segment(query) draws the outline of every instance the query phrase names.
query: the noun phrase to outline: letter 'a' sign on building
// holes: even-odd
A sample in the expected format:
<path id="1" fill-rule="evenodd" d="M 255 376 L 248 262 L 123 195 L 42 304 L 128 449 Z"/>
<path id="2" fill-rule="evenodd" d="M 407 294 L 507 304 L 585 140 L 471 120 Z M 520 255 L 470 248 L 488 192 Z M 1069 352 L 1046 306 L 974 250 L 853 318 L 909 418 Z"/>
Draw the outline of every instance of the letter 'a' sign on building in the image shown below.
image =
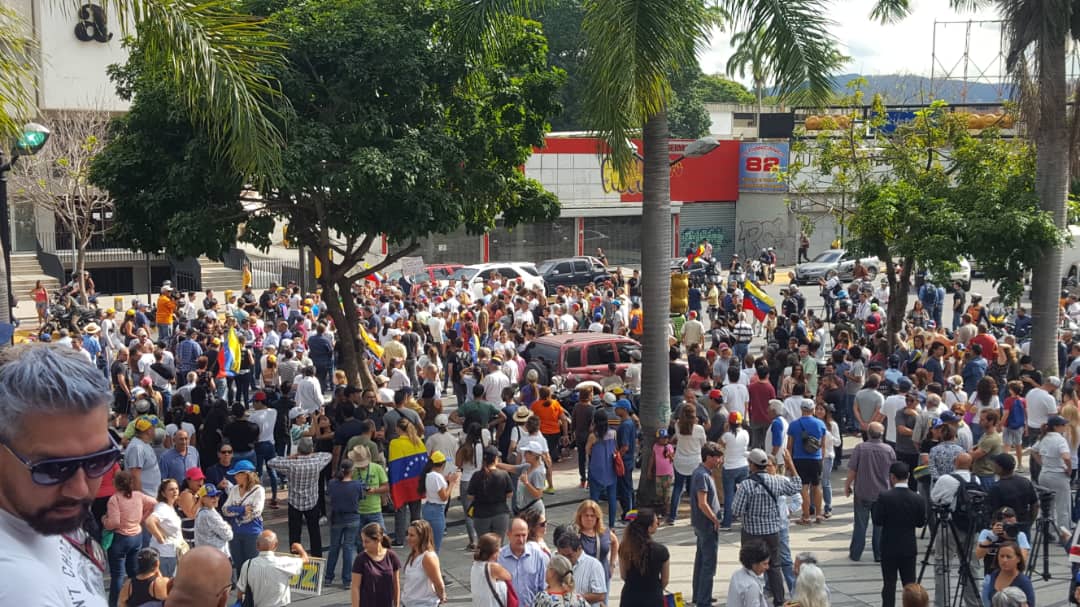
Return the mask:
<path id="1" fill-rule="evenodd" d="M 740 191 L 750 192 L 782 193 L 787 191 L 787 183 L 780 179 L 780 172 L 788 170 L 789 154 L 789 144 L 785 142 L 742 142 L 740 146 L 738 179 Z"/>
<path id="2" fill-rule="evenodd" d="M 74 30 L 75 37 L 82 42 L 92 42 L 106 43 L 112 39 L 113 35 L 108 29 L 106 14 L 102 6 L 92 4 L 85 4 L 80 7 L 77 14 L 79 20 Z"/>

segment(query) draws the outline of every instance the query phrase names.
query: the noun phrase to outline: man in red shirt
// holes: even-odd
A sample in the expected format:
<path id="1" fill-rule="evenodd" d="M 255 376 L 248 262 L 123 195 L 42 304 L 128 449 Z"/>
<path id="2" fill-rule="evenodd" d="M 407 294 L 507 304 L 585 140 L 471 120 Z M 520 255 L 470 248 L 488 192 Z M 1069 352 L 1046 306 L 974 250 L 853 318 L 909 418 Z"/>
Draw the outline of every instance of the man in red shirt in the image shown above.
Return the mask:
<path id="1" fill-rule="evenodd" d="M 993 335 L 989 334 L 986 325 L 980 324 L 978 328 L 978 334 L 970 340 L 970 344 L 979 344 L 982 350 L 982 355 L 988 362 L 992 362 L 996 359 L 997 353 L 997 342 Z"/>
<path id="2" fill-rule="evenodd" d="M 747 389 L 749 394 L 749 401 L 747 409 L 750 423 L 751 437 L 751 448 L 763 448 L 765 440 L 766 433 L 772 418 L 769 412 L 769 401 L 776 398 L 775 388 L 768 382 L 769 370 L 767 366 L 758 363 L 755 369 L 755 373 Z"/>

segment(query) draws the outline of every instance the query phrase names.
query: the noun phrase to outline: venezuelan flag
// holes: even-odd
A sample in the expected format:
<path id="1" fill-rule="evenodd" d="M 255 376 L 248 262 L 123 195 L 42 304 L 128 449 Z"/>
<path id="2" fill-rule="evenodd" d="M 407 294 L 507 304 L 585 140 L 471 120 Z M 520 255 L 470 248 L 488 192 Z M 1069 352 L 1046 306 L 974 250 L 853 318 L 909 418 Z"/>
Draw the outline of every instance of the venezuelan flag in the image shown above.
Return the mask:
<path id="1" fill-rule="evenodd" d="M 365 330 L 363 326 L 359 326 L 360 335 L 369 350 L 374 354 L 376 358 L 382 358 L 384 350 L 382 346 Z"/>
<path id="2" fill-rule="evenodd" d="M 400 436 L 390 442 L 388 463 L 390 467 L 388 471 L 391 495 L 395 506 L 400 508 L 407 503 L 420 500 L 419 484 L 423 479 L 423 471 L 428 459 L 428 455 L 424 444 L 415 445 L 406 437 Z"/>
<path id="3" fill-rule="evenodd" d="M 746 280 L 743 287 L 743 308 L 752 311 L 754 315 L 759 321 L 763 321 L 770 310 L 774 309 L 775 304 L 771 297 L 762 291 L 749 280 Z"/>
<path id="4" fill-rule="evenodd" d="M 231 327 L 227 336 L 225 346 L 222 350 L 224 358 L 222 367 L 228 377 L 234 376 L 240 367 L 241 347 L 235 329 Z"/>

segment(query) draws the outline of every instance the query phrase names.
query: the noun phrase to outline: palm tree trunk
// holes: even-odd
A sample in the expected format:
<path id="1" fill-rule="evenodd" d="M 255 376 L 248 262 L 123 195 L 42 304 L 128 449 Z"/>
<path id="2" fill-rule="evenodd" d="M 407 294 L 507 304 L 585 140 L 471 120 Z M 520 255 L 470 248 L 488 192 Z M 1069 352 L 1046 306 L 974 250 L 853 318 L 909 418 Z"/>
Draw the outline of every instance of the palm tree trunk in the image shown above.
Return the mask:
<path id="1" fill-rule="evenodd" d="M 1060 40 L 1040 39 L 1039 101 L 1040 111 L 1039 124 L 1035 133 L 1037 163 L 1035 187 L 1043 210 L 1050 212 L 1059 228 L 1066 229 L 1069 159 L 1066 105 L 1066 41 L 1063 35 Z M 1061 283 L 1062 247 L 1056 246 L 1046 251 L 1032 277 L 1032 293 L 1033 340 L 1030 351 L 1034 364 L 1038 369 L 1056 374 L 1058 369 L 1057 350 L 1058 295 Z"/>
<path id="2" fill-rule="evenodd" d="M 668 128 L 666 112 L 659 112 L 645 123 L 643 131 L 644 157 L 643 165 L 642 244 L 643 351 L 642 390 L 640 405 L 640 418 L 643 436 L 643 470 L 652 454 L 652 446 L 657 430 L 666 425 L 670 416 L 667 327 L 670 310 L 670 275 L 669 260 L 672 255 L 670 196 L 670 163 L 667 138 Z M 652 503 L 655 493 L 655 481 L 647 481 L 643 474 L 639 484 L 639 501 L 644 504 Z"/>

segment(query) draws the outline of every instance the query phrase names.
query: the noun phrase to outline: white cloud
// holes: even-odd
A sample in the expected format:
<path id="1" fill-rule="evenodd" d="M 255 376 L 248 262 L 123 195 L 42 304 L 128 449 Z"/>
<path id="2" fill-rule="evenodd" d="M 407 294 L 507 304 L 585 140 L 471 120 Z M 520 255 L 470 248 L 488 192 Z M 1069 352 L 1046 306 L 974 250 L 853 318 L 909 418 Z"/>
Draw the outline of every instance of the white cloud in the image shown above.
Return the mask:
<path id="1" fill-rule="evenodd" d="M 843 71 L 847 73 L 878 74 L 908 73 L 930 76 L 931 70 L 935 19 L 939 22 L 937 29 L 937 63 L 933 68 L 936 75 L 949 73 L 958 78 L 963 72 L 966 23 L 939 23 L 944 21 L 995 20 L 998 15 L 991 9 L 960 13 L 949 9 L 947 0 L 914 0 L 912 14 L 897 24 L 883 25 L 868 18 L 875 0 L 833 0 L 829 6 L 831 18 L 836 22 L 832 29 L 844 53 L 853 58 Z M 968 67 L 968 78 L 974 78 L 981 69 L 989 76 L 995 78 L 1005 70 L 997 58 L 1001 46 L 999 25 L 995 23 L 978 24 L 974 22 L 971 26 Z M 723 73 L 732 50 L 729 44 L 730 34 L 716 31 L 708 48 L 699 54 L 699 62 L 705 73 Z"/>

